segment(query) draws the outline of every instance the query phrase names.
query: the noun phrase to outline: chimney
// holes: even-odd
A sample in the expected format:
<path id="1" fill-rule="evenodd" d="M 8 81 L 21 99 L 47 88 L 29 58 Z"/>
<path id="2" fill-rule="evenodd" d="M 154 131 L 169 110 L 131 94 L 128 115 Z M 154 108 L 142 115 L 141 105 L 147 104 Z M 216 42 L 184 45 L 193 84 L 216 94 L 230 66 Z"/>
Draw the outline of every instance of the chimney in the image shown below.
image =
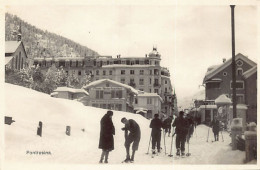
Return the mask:
<path id="1" fill-rule="evenodd" d="M 226 58 L 223 58 L 223 63 L 227 62 L 226 61 Z"/>
<path id="2" fill-rule="evenodd" d="M 22 32 L 21 27 L 21 21 L 20 23 L 17 36 L 17 41 L 21 41 Z"/>

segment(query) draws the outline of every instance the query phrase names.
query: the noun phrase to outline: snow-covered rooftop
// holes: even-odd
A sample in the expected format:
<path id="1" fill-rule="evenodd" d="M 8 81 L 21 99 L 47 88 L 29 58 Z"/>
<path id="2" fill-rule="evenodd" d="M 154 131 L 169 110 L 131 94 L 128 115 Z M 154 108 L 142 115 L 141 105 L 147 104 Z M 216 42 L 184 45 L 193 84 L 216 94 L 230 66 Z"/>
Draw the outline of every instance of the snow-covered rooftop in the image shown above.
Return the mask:
<path id="1" fill-rule="evenodd" d="M 130 86 L 116 81 L 108 79 L 102 79 L 94 81 L 83 87 L 83 89 L 87 89 L 93 86 L 95 86 L 102 83 L 107 82 L 108 82 L 118 85 L 127 89 L 131 91 L 136 94 L 138 94 L 138 90 L 137 90 Z"/>
<path id="2" fill-rule="evenodd" d="M 21 43 L 21 41 L 5 41 L 5 53 L 14 53 L 17 49 L 18 47 Z"/>
<path id="3" fill-rule="evenodd" d="M 132 65 L 120 64 L 114 64 L 112 65 L 103 65 L 102 68 L 131 68 L 136 67 L 138 68 L 151 67 L 156 65 L 140 65 L 136 64 Z"/>
<path id="4" fill-rule="evenodd" d="M 79 93 L 86 93 L 84 94 L 89 95 L 88 92 L 83 89 L 78 89 L 66 87 L 59 87 L 53 91 L 56 92 L 64 92 Z"/>
<path id="5" fill-rule="evenodd" d="M 208 80 L 210 79 L 219 72 L 229 66 L 232 62 L 232 58 L 230 58 L 230 59 L 226 61 L 226 62 L 216 66 L 214 66 L 211 68 L 208 69 L 210 70 L 206 72 L 203 82 L 203 84 Z M 236 62 L 238 59 L 242 59 L 242 60 L 247 62 L 249 65 L 254 66 L 257 64 L 255 62 L 251 60 L 247 57 L 240 53 L 238 53 L 235 57 Z"/>
<path id="6" fill-rule="evenodd" d="M 151 93 L 141 92 L 143 93 L 139 93 L 138 96 L 139 97 L 159 97 L 160 100 L 163 101 L 161 97 L 156 93 Z"/>
<path id="7" fill-rule="evenodd" d="M 218 104 L 231 104 L 232 103 L 231 99 L 226 96 L 226 95 L 223 94 L 221 95 L 216 99 L 215 98 L 215 103 Z"/>
<path id="8" fill-rule="evenodd" d="M 14 56 L 7 56 L 9 57 L 5 57 L 5 65 L 8 64 L 13 57 Z"/>
<path id="9" fill-rule="evenodd" d="M 252 75 L 257 72 L 257 65 L 255 65 L 255 66 L 243 73 L 243 75 L 246 79 Z"/>

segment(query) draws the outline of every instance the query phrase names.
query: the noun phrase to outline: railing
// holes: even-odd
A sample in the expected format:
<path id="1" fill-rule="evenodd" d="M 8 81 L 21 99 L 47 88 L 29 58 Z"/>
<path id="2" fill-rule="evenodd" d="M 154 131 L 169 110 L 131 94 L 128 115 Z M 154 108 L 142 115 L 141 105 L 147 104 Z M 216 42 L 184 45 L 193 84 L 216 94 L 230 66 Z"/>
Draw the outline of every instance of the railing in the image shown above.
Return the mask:
<path id="1" fill-rule="evenodd" d="M 134 88 L 136 87 L 136 84 L 134 83 L 129 83 L 128 85 Z"/>
<path id="2" fill-rule="evenodd" d="M 159 87 L 162 86 L 158 83 L 154 83 L 154 87 Z"/>

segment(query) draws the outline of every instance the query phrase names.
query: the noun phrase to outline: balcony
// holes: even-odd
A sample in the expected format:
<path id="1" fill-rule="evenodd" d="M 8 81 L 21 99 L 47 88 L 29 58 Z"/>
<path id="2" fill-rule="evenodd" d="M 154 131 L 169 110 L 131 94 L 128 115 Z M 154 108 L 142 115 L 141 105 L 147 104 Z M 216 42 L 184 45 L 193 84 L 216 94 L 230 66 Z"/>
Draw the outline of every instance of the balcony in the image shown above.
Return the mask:
<path id="1" fill-rule="evenodd" d="M 160 87 L 162 86 L 158 83 L 154 83 L 154 87 Z"/>
<path id="2" fill-rule="evenodd" d="M 136 84 L 134 82 L 130 82 L 128 85 L 134 88 L 136 87 Z"/>

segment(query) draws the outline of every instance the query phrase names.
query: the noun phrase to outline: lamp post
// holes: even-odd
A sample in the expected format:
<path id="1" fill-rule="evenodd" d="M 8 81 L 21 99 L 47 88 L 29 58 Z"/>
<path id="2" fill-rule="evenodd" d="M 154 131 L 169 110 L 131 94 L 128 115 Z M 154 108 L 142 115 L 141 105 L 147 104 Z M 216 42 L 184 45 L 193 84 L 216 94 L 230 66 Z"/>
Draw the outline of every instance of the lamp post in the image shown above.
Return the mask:
<path id="1" fill-rule="evenodd" d="M 232 38 L 232 78 L 233 94 L 232 98 L 233 102 L 233 118 L 236 118 L 237 117 L 236 108 L 236 102 L 237 104 L 236 99 L 236 71 L 235 54 L 235 32 L 234 15 L 234 11 L 235 5 L 230 5 L 231 9 L 231 22 Z"/>

